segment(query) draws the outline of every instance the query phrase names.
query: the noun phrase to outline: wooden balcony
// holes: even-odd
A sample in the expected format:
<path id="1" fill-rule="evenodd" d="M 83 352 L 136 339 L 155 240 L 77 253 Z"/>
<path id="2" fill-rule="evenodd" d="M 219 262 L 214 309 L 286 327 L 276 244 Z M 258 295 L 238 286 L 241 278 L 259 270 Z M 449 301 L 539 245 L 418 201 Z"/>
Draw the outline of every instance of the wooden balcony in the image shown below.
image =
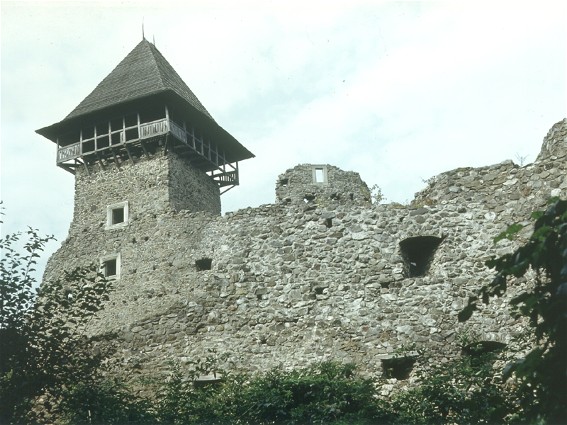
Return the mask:
<path id="1" fill-rule="evenodd" d="M 214 143 L 196 133 L 193 128 L 187 128 L 185 124 L 181 126 L 168 118 L 164 118 L 143 124 L 139 122 L 127 127 L 125 119 L 121 128 L 113 130 L 109 122 L 108 127 L 108 132 L 99 130 L 99 125 L 85 138 L 85 132 L 81 131 L 77 142 L 62 146 L 58 144 L 57 155 L 57 164 L 71 172 L 77 164 L 88 164 L 104 158 L 116 160 L 116 155 L 126 153 L 129 158 L 134 161 L 133 151 L 137 149 L 147 153 L 147 147 L 158 139 L 168 136 L 172 136 L 170 139 L 166 138 L 165 148 L 174 150 L 181 155 L 190 158 L 192 163 L 197 167 L 205 170 L 217 183 L 221 187 L 228 187 L 225 191 L 238 184 L 238 163 L 228 163 L 224 155 Z"/>

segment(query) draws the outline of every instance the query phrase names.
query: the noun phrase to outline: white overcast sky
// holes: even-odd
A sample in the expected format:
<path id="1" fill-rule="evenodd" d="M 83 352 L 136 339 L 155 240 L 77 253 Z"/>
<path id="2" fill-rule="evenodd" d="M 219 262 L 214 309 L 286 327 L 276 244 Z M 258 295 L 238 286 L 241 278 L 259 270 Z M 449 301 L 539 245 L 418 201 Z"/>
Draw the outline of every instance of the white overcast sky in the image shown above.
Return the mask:
<path id="1" fill-rule="evenodd" d="M 407 202 L 424 186 L 423 180 L 441 172 L 464 166 L 481 166 L 526 156 L 527 163 L 535 160 L 548 128 L 567 115 L 567 1 L 363 1 L 267 0 L 159 1 L 79 1 L 1 2 L 1 197 L 6 209 L 2 234 L 30 226 L 55 235 L 59 241 L 50 245 L 48 253 L 56 249 L 66 236 L 73 209 L 74 176 L 55 166 L 55 145 L 33 131 L 62 119 L 142 40 L 142 21 L 147 39 L 153 41 L 219 124 L 257 156 L 240 164 L 241 185 L 223 196 L 223 212 L 273 202 L 276 176 L 299 163 L 327 163 L 359 172 L 368 185 L 379 184 L 388 201 Z"/>

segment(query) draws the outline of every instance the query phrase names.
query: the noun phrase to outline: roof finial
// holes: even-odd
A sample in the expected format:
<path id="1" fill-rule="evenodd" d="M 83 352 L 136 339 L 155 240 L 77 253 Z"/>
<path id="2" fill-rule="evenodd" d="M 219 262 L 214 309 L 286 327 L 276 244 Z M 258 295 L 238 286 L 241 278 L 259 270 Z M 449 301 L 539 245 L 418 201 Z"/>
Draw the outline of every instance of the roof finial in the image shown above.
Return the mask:
<path id="1" fill-rule="evenodd" d="M 153 45 L 156 46 L 155 39 L 155 35 L 153 35 Z"/>
<path id="2" fill-rule="evenodd" d="M 143 17 L 142 24 L 142 32 L 143 40 L 145 40 L 144 25 L 144 19 Z"/>

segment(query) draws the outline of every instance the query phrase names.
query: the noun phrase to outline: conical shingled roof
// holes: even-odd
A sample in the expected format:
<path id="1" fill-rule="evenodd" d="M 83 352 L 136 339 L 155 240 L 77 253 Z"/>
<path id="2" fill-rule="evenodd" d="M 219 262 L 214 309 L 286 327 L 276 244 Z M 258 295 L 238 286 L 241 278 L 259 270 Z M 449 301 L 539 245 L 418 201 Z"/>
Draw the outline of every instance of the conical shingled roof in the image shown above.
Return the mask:
<path id="1" fill-rule="evenodd" d="M 190 89 L 155 46 L 144 38 L 89 95 L 67 116 L 65 120 L 93 112 L 128 101 L 172 90 L 197 110 L 213 121 L 212 117 Z"/>

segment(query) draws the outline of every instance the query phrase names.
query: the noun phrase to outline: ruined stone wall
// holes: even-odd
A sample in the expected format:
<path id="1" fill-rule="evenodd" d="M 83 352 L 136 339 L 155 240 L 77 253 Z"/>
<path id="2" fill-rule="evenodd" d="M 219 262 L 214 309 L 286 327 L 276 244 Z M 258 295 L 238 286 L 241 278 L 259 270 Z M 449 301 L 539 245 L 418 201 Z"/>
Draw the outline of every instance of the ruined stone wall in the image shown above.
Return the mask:
<path id="1" fill-rule="evenodd" d="M 529 283 L 521 278 L 506 296 L 495 301 L 465 324 L 457 323 L 457 314 L 471 295 L 494 275 L 483 263 L 492 256 L 509 252 L 515 247 L 510 240 L 494 245 L 492 240 L 516 218 L 523 220 L 551 194 L 566 196 L 566 161 L 548 158 L 522 168 L 508 162 L 478 169 L 459 169 L 437 176 L 409 207 L 397 204 L 371 205 L 362 195 L 354 202 L 329 201 L 331 194 L 363 193 L 366 186 L 355 173 L 347 173 L 328 165 L 328 185 L 315 186 L 315 197 L 306 203 L 302 197 L 314 183 L 310 178 L 313 166 L 305 164 L 289 170 L 277 179 L 277 204 L 239 210 L 222 216 L 163 208 L 162 183 L 141 203 L 130 198 L 132 220 L 128 225 L 105 231 L 99 207 L 88 214 L 80 207 L 68 238 L 49 263 L 45 279 L 55 278 L 61 270 L 111 250 L 120 252 L 122 270 L 109 303 L 90 328 L 91 334 L 116 333 L 112 342 L 117 350 L 110 365 L 130 378 L 153 376 L 163 380 L 174 361 L 187 368 L 192 360 L 208 357 L 210 350 L 229 355 L 223 367 L 235 370 L 261 371 L 275 366 L 296 367 L 323 360 L 353 361 L 368 375 L 381 375 L 384 360 L 407 349 L 443 361 L 460 351 L 460 338 L 472 330 L 482 339 L 512 344 L 524 325 L 507 314 L 508 300 Z M 404 248 L 419 241 L 422 236 L 439 242 L 421 275 L 411 276 L 412 257 Z M 141 164 L 142 181 L 161 181 L 159 160 Z M 143 197 L 147 185 L 140 184 L 140 194 L 132 187 L 132 195 Z M 282 186 L 282 178 L 288 178 L 287 187 Z"/>
<path id="2" fill-rule="evenodd" d="M 314 204 L 331 206 L 339 204 L 370 205 L 370 191 L 365 183 L 361 179 L 359 173 L 341 170 L 337 167 L 328 165 L 301 164 L 281 174 L 276 183 L 276 202 L 299 205 L 307 204 L 310 206 Z"/>
<path id="3" fill-rule="evenodd" d="M 541 151 L 534 163 L 523 166 L 518 166 L 509 160 L 495 165 L 477 168 L 461 168 L 443 173 L 430 179 L 427 187 L 416 195 L 414 203 L 419 204 L 437 203 L 448 200 L 462 202 L 482 202 L 495 212 L 507 214 L 510 219 L 516 220 L 521 219 L 526 210 L 543 207 L 548 198 L 557 196 L 565 198 L 567 194 L 567 180 L 565 176 L 565 164 L 567 160 L 567 118 L 553 126 L 544 139 Z"/>
<path id="4" fill-rule="evenodd" d="M 455 317 L 474 289 L 489 279 L 491 274 L 483 265 L 490 255 L 511 248 L 505 245 L 495 249 L 490 238 L 502 230 L 502 226 L 488 210 L 477 204 L 467 207 L 451 204 L 441 208 L 407 209 L 384 205 L 367 208 L 338 207 L 332 211 L 317 209 L 306 212 L 301 208 L 290 208 L 274 205 L 238 212 L 208 223 L 200 244 L 202 254 L 212 257 L 212 269 L 187 275 L 186 284 L 175 287 L 176 297 L 161 296 L 159 313 L 139 321 L 121 322 L 106 319 L 104 328 L 117 331 L 120 336 L 120 361 L 123 366 L 144 365 L 137 373 L 167 373 L 170 361 L 186 362 L 207 356 L 210 349 L 229 354 L 226 368 L 259 371 L 275 366 L 296 367 L 322 360 L 356 361 L 367 374 L 380 375 L 383 360 L 404 347 L 413 347 L 425 350 L 424 354 L 447 358 L 459 351 L 458 337 L 471 328 L 483 329 L 482 339 L 509 343 L 522 326 L 506 315 L 506 299 L 497 301 L 482 315 L 476 315 L 470 324 L 459 325 Z M 425 277 L 407 278 L 398 242 L 415 235 L 443 235 L 443 240 Z M 328 216 L 332 216 L 332 227 L 326 225 Z M 187 241 L 177 240 L 176 250 Z M 188 263 L 175 266 L 185 269 Z"/>
<path id="5" fill-rule="evenodd" d="M 537 158 L 537 162 L 548 160 L 552 160 L 561 158 L 565 158 L 567 151 L 567 118 L 566 118 L 553 125 L 544 139 L 544 141 L 540 153 Z"/>

